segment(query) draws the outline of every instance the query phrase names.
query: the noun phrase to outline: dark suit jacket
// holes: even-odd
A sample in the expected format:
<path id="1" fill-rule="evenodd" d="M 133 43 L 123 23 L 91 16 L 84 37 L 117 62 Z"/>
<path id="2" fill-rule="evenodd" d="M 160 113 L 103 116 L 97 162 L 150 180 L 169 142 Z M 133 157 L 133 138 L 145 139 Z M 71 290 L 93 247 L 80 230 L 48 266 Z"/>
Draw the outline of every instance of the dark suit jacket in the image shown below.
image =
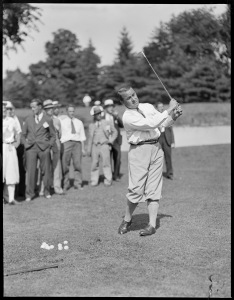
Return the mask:
<path id="1" fill-rule="evenodd" d="M 113 125 L 112 123 L 102 119 L 100 122 L 101 122 L 101 127 L 103 131 L 105 138 L 106 139 L 100 142 L 108 142 L 112 144 L 114 144 L 113 143 L 117 137 L 117 131 Z M 89 126 L 89 131 L 88 148 L 87 146 L 88 152 L 91 152 L 93 141 L 94 135 L 96 128 L 96 127 L 95 123 L 90 123 Z M 110 131 L 106 129 L 109 128 L 110 130 Z"/>
<path id="2" fill-rule="evenodd" d="M 55 143 L 56 139 L 56 135 L 55 130 L 52 119 L 48 117 L 44 112 L 41 121 L 37 124 L 35 121 L 35 117 L 33 116 L 29 116 L 25 121 L 23 125 L 22 132 L 22 141 L 25 147 L 25 149 L 27 149 L 31 147 L 36 143 L 41 150 L 43 151 L 49 147 L 51 148 Z M 46 127 L 46 125 L 47 124 L 50 126 Z"/>
<path id="3" fill-rule="evenodd" d="M 165 127 L 165 133 L 164 131 L 165 139 L 166 141 L 169 146 L 171 146 L 172 143 L 175 143 L 174 136 L 174 134 L 172 126 L 170 127 Z"/>

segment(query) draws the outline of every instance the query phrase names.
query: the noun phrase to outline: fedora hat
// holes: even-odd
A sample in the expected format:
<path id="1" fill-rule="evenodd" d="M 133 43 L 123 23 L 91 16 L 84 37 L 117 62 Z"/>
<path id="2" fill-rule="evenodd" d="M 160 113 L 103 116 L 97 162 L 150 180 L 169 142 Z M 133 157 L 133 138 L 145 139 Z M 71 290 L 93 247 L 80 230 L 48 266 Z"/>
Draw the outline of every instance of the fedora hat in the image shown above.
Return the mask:
<path id="1" fill-rule="evenodd" d="M 54 107 L 53 102 L 52 100 L 48 99 L 43 102 L 43 107 L 44 109 L 53 108 Z"/>
<path id="2" fill-rule="evenodd" d="M 61 104 L 57 101 L 52 101 L 53 106 L 56 107 L 61 107 Z"/>
<path id="3" fill-rule="evenodd" d="M 90 111 L 90 115 L 93 116 L 95 115 L 103 112 L 103 108 L 100 106 L 93 106 Z"/>
<path id="4" fill-rule="evenodd" d="M 112 99 L 108 99 L 104 101 L 104 105 L 105 107 L 108 106 L 114 106 L 114 101 Z"/>
<path id="5" fill-rule="evenodd" d="M 101 105 L 101 101 L 100 100 L 96 100 L 94 103 L 95 106 L 97 106 Z"/>

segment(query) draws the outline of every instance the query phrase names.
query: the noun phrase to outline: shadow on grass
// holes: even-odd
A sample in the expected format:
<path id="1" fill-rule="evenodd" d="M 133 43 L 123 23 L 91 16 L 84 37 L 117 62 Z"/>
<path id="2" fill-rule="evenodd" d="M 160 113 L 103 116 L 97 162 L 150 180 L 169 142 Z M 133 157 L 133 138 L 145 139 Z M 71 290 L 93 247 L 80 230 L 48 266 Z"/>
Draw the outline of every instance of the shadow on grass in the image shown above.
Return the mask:
<path id="1" fill-rule="evenodd" d="M 137 215 L 133 215 L 132 220 L 131 231 L 134 231 L 139 230 L 143 228 L 148 225 L 149 219 L 149 215 L 147 214 L 135 214 Z M 161 227 L 160 222 L 160 220 L 163 218 L 168 217 L 166 218 L 170 218 L 173 216 L 169 215 L 160 213 L 157 215 L 156 226 L 156 230 Z"/>

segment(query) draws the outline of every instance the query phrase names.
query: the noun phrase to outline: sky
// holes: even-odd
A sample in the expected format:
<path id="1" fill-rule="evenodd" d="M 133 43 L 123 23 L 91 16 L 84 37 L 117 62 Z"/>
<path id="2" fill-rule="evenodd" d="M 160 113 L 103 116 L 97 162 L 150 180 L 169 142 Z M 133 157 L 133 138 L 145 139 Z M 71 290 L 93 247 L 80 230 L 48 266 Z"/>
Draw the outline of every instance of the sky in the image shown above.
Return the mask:
<path id="1" fill-rule="evenodd" d="M 188 10 L 204 7 L 208 8 L 213 7 L 215 15 L 219 15 L 226 10 L 226 4 L 59 4 L 32 3 L 31 5 L 42 9 L 41 23 L 36 23 L 40 32 L 30 31 L 31 38 L 27 37 L 23 45 L 24 50 L 19 46 L 17 52 L 13 51 L 9 52 L 9 57 L 3 54 L 3 79 L 6 75 L 6 70 L 14 70 L 18 68 L 24 73 L 28 73 L 29 69 L 29 65 L 46 60 L 45 46 L 46 42 L 53 41 L 53 33 L 60 29 L 65 29 L 69 30 L 77 36 L 80 46 L 83 48 L 87 47 L 90 39 L 95 49 L 95 53 L 101 57 L 101 65 L 111 65 L 115 59 L 120 40 L 120 33 L 125 25 L 132 43 L 134 52 L 140 52 L 149 42 L 155 29 L 160 26 L 160 22 L 166 23 L 171 20 L 172 14 L 176 16 L 181 13 Z"/>

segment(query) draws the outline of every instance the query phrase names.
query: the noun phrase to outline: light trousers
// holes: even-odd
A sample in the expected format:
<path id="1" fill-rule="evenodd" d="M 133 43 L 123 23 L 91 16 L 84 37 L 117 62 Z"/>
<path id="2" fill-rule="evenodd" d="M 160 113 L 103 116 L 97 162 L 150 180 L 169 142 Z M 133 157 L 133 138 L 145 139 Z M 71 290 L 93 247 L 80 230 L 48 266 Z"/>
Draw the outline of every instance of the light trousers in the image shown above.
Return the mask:
<path id="1" fill-rule="evenodd" d="M 163 152 L 160 143 L 154 144 L 130 145 L 128 156 L 129 182 L 128 191 L 126 196 L 129 201 L 133 203 L 145 202 L 147 199 L 156 200 L 162 199 L 161 198 L 162 187 L 163 179 L 162 175 L 163 169 L 164 154 Z"/>
<path id="2" fill-rule="evenodd" d="M 91 156 L 92 160 L 91 167 L 91 185 L 97 185 L 99 180 L 99 170 L 100 156 L 102 159 L 102 163 L 104 178 L 105 176 L 104 183 L 108 185 L 112 183 L 112 173 L 110 155 L 110 148 L 108 144 L 99 144 L 97 145 L 93 144 L 92 147 L 92 151 Z"/>

